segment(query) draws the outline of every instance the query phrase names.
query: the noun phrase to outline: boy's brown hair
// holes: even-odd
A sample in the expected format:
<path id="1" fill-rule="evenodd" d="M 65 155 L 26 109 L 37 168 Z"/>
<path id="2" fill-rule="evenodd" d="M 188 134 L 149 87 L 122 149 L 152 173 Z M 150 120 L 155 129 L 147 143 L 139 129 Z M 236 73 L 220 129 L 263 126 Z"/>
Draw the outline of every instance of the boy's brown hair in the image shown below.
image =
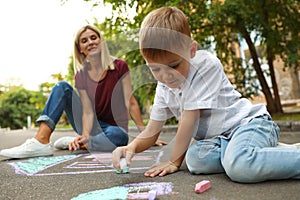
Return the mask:
<path id="1" fill-rule="evenodd" d="M 139 45 L 141 53 L 144 58 L 148 58 L 152 59 L 158 56 L 162 57 L 169 53 L 173 53 L 179 55 L 183 57 L 188 53 L 188 49 L 191 42 L 191 36 L 188 21 L 186 15 L 182 11 L 175 7 L 161 7 L 150 12 L 145 18 L 142 23 L 141 28 L 139 34 Z"/>

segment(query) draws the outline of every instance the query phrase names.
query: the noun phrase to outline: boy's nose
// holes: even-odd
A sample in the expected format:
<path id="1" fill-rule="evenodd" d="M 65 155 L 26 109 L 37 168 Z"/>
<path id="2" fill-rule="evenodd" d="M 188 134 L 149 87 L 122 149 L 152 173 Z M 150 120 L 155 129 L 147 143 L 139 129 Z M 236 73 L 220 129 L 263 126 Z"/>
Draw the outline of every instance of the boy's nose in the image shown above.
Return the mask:
<path id="1" fill-rule="evenodd" d="M 162 72 L 163 81 L 164 80 L 166 81 L 172 79 L 173 78 L 173 74 L 169 71 L 171 70 L 166 70 Z"/>

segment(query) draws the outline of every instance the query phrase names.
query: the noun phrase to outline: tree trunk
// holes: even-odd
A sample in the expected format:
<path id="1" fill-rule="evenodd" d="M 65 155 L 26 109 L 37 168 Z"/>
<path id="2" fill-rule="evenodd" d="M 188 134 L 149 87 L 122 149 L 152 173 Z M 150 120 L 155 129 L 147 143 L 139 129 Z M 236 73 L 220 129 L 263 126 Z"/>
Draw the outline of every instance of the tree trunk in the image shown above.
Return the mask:
<path id="1" fill-rule="evenodd" d="M 257 53 L 254 45 L 251 39 L 250 35 L 245 27 L 244 26 L 241 28 L 241 32 L 246 41 L 247 44 L 249 48 L 250 53 L 253 60 L 253 66 L 255 70 L 262 88 L 262 92 L 264 93 L 266 100 L 267 104 L 267 108 L 271 115 L 272 114 L 277 112 L 274 100 L 272 96 L 272 94 L 269 87 L 267 83 L 264 75 L 261 69 L 260 63 L 259 62 Z"/>
<path id="2" fill-rule="evenodd" d="M 273 114 L 275 113 L 282 114 L 283 112 L 283 111 L 282 107 L 278 90 L 278 88 L 275 75 L 273 61 L 274 56 L 272 54 L 268 46 L 267 47 L 267 59 L 269 67 L 270 74 L 271 78 L 273 92 L 274 98 L 275 107 L 276 109 Z"/>
<path id="3" fill-rule="evenodd" d="M 292 96 L 293 94 L 292 98 L 296 99 L 300 99 L 300 84 L 298 72 L 295 68 L 296 67 L 293 67 L 288 70 L 290 70 L 290 74 L 293 81 L 292 82 Z"/>
<path id="4" fill-rule="evenodd" d="M 274 110 L 271 110 L 273 111 L 269 113 L 275 114 L 273 113 L 278 113 L 282 114 L 283 112 L 280 100 L 280 98 L 277 85 L 274 69 L 273 60 L 274 60 L 274 56 L 270 47 L 268 44 L 268 40 L 266 43 L 267 59 L 268 62 L 271 79 L 273 92 L 274 98 Z M 268 10 L 266 6 L 266 1 L 263 1 L 262 7 L 263 13 L 264 22 L 265 24 L 269 24 L 269 17 Z"/>

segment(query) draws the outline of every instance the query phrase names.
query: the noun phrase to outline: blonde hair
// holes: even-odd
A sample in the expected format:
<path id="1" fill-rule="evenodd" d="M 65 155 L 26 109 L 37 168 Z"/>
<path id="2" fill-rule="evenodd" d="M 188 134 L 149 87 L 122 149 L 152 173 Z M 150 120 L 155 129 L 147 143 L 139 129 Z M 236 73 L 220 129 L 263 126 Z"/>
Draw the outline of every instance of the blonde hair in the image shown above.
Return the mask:
<path id="1" fill-rule="evenodd" d="M 77 71 L 83 68 L 84 68 L 85 61 L 86 57 L 83 53 L 80 52 L 79 40 L 82 33 L 89 29 L 90 30 L 94 31 L 99 37 L 101 42 L 101 58 L 102 66 L 104 70 L 112 70 L 114 69 L 114 65 L 113 62 L 115 58 L 111 56 L 108 48 L 103 36 L 102 35 L 100 31 L 97 27 L 91 25 L 88 25 L 81 27 L 77 32 L 75 36 L 74 43 L 74 67 L 75 71 Z"/>
<path id="2" fill-rule="evenodd" d="M 161 7 L 150 12 L 145 18 L 142 23 L 141 28 L 139 34 L 139 45 L 141 53 L 143 57 L 152 59 L 158 56 L 160 57 L 164 56 L 169 53 L 173 53 L 182 56 L 186 55 L 189 47 L 191 43 L 191 35 L 189 26 L 188 21 L 186 15 L 182 11 L 175 7 Z"/>

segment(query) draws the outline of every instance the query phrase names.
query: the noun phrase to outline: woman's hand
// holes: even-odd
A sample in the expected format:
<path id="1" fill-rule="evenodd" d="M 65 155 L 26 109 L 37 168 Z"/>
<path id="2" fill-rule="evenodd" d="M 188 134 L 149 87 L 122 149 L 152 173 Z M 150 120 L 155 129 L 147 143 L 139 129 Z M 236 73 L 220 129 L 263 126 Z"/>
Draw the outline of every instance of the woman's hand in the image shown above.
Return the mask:
<path id="1" fill-rule="evenodd" d="M 125 158 L 128 166 L 129 166 L 134 155 L 134 150 L 129 148 L 129 146 L 125 146 L 121 147 L 117 147 L 112 153 L 112 159 L 113 167 L 117 170 L 121 172 L 122 172 L 121 168 L 120 167 L 120 158 Z"/>
<path id="2" fill-rule="evenodd" d="M 168 143 L 164 141 L 160 140 L 157 140 L 154 145 L 155 146 L 161 146 L 169 144 Z"/>
<path id="3" fill-rule="evenodd" d="M 74 141 L 69 144 L 69 149 L 70 151 L 74 151 L 79 149 L 83 146 L 86 146 L 89 140 L 89 137 L 87 136 L 83 136 L 83 135 L 81 136 L 77 136 L 74 140 Z"/>
<path id="4" fill-rule="evenodd" d="M 179 170 L 179 166 L 178 168 L 173 162 L 169 161 L 168 162 L 164 162 L 157 164 L 153 165 L 153 167 L 151 169 L 144 173 L 145 176 L 149 177 L 162 176 L 173 173 Z"/>

